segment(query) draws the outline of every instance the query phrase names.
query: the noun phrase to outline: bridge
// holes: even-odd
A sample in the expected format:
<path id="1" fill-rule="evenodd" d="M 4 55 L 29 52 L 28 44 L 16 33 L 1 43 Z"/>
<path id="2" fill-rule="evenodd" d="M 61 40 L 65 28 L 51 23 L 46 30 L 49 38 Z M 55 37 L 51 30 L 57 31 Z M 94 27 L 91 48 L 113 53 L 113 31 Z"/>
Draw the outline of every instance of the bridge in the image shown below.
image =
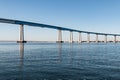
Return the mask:
<path id="1" fill-rule="evenodd" d="M 16 42 L 21 43 L 26 43 L 26 41 L 24 39 L 24 25 L 32 26 L 37 27 L 45 28 L 49 28 L 58 30 L 58 38 L 57 42 L 60 43 L 64 42 L 62 40 L 62 31 L 69 31 L 70 33 L 70 41 L 68 42 L 73 43 L 73 32 L 78 32 L 79 33 L 79 37 L 78 42 L 81 43 L 82 43 L 82 38 L 81 34 L 84 33 L 88 34 L 87 35 L 87 43 L 90 43 L 90 34 L 95 34 L 96 36 L 96 41 L 94 42 L 98 43 L 99 42 L 98 37 L 100 35 L 101 35 L 105 36 L 104 41 L 106 44 L 107 42 L 107 36 L 113 36 L 114 37 L 114 41 L 112 42 L 116 43 L 117 42 L 116 39 L 117 36 L 120 36 L 120 34 L 114 34 L 102 33 L 94 32 L 84 31 L 73 29 L 62 27 L 50 25 L 38 23 L 31 22 L 25 21 L 16 20 L 8 19 L 0 18 L 0 23 L 4 23 L 13 24 L 20 25 L 20 37 L 19 35 L 20 39 L 20 40 Z"/>

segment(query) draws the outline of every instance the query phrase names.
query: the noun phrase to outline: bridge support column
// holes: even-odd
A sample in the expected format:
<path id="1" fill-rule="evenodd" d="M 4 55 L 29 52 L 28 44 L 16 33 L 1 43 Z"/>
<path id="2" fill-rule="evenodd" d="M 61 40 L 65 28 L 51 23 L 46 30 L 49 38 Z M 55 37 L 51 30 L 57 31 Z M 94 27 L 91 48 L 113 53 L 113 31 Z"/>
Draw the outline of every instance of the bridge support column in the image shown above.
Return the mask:
<path id="1" fill-rule="evenodd" d="M 78 43 L 82 43 L 82 39 L 81 32 L 79 32 L 79 39 Z"/>
<path id="2" fill-rule="evenodd" d="M 90 41 L 90 33 L 87 33 L 87 43 L 91 42 Z"/>
<path id="3" fill-rule="evenodd" d="M 73 34 L 71 30 L 70 33 L 70 43 L 73 43 Z"/>
<path id="4" fill-rule="evenodd" d="M 98 43 L 98 34 L 96 34 L 96 43 Z"/>
<path id="5" fill-rule="evenodd" d="M 62 31 L 60 30 L 58 30 L 58 39 L 57 43 L 63 43 L 62 38 Z"/>
<path id="6" fill-rule="evenodd" d="M 104 43 L 107 43 L 107 35 L 105 35 L 105 38 Z"/>
<path id="7" fill-rule="evenodd" d="M 25 25 L 20 25 L 20 40 L 16 42 L 19 43 L 26 43 L 26 41 L 24 41 L 24 27 L 23 26 Z"/>
<path id="8" fill-rule="evenodd" d="M 116 35 L 114 35 L 114 43 L 116 43 Z"/>

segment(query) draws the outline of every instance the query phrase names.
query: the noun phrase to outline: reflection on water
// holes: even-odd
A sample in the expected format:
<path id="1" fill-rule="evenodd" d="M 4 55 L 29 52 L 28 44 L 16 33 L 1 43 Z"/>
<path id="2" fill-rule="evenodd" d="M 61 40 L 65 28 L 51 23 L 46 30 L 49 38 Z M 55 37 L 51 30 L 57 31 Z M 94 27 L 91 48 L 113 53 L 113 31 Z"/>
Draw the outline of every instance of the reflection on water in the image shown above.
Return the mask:
<path id="1" fill-rule="evenodd" d="M 23 67 L 24 62 L 23 64 L 24 61 L 24 43 L 20 43 L 19 45 L 20 57 L 20 65 L 22 69 Z"/>
<path id="2" fill-rule="evenodd" d="M 58 49 L 59 61 L 60 63 L 62 60 L 62 55 L 61 57 L 62 51 L 62 43 L 58 43 Z"/>
<path id="3" fill-rule="evenodd" d="M 24 72 L 23 68 L 24 62 L 24 43 L 19 43 L 19 47 L 20 57 L 20 66 L 19 71 L 20 69 L 19 73 L 20 71 L 20 78 L 18 79 L 23 80 L 24 80 Z"/>
<path id="4" fill-rule="evenodd" d="M 22 60 L 24 57 L 24 43 L 19 43 L 20 53 L 20 59 Z"/>
<path id="5" fill-rule="evenodd" d="M 12 44 L 0 44 L 0 80 L 120 80 L 119 73 L 120 75 L 120 67 L 119 69 L 120 63 L 120 45 L 118 44 L 76 44 L 58 43 L 59 44 L 51 43 L 26 43 L 28 44 L 20 43 L 19 45 L 15 43 L 10 43 Z"/>
<path id="6" fill-rule="evenodd" d="M 74 63 L 73 62 L 73 55 L 74 57 L 73 52 L 73 44 L 70 44 L 70 64 Z"/>

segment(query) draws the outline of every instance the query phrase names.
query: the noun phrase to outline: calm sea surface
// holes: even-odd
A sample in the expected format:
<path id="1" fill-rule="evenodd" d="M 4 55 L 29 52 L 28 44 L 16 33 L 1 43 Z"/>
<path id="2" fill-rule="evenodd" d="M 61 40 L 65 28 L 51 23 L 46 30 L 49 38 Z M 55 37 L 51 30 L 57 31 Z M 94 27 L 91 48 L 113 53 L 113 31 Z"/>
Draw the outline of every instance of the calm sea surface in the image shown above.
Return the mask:
<path id="1" fill-rule="evenodd" d="M 95 43 L 88 44 L 82 43 L 84 44 L 76 44 L 78 43 L 71 44 L 65 43 L 61 44 L 53 43 L 28 43 L 24 44 L 10 43 L 0 43 L 0 80 L 120 80 L 120 45 L 119 43 L 115 44 L 114 43 L 102 44 L 104 43 L 94 44 Z"/>

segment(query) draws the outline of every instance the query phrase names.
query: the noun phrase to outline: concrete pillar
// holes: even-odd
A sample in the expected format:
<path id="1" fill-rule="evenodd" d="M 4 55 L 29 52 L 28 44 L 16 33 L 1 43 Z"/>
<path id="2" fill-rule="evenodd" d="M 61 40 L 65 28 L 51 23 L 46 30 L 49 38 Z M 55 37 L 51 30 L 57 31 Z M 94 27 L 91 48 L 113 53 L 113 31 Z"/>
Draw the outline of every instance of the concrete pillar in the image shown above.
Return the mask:
<path id="1" fill-rule="evenodd" d="M 107 43 L 107 35 L 105 35 L 105 39 L 104 42 Z"/>
<path id="2" fill-rule="evenodd" d="M 90 41 L 90 33 L 87 33 L 87 43 L 91 42 Z"/>
<path id="3" fill-rule="evenodd" d="M 24 41 L 24 29 L 23 25 L 20 25 L 20 41 Z"/>
<path id="4" fill-rule="evenodd" d="M 60 30 L 58 30 L 58 41 L 56 42 L 60 43 L 64 42 L 62 40 L 62 31 Z"/>
<path id="5" fill-rule="evenodd" d="M 82 39 L 81 32 L 79 32 L 79 39 L 78 43 L 82 43 Z"/>
<path id="6" fill-rule="evenodd" d="M 114 35 L 114 43 L 116 43 L 116 35 Z"/>
<path id="7" fill-rule="evenodd" d="M 71 30 L 70 33 L 70 43 L 73 43 L 73 34 Z"/>
<path id="8" fill-rule="evenodd" d="M 23 26 L 25 25 L 20 25 L 20 36 L 19 34 L 20 40 L 16 42 L 20 43 L 26 43 L 26 41 L 24 41 L 24 27 Z"/>
<path id="9" fill-rule="evenodd" d="M 98 43 L 98 34 L 96 34 L 96 43 Z"/>

